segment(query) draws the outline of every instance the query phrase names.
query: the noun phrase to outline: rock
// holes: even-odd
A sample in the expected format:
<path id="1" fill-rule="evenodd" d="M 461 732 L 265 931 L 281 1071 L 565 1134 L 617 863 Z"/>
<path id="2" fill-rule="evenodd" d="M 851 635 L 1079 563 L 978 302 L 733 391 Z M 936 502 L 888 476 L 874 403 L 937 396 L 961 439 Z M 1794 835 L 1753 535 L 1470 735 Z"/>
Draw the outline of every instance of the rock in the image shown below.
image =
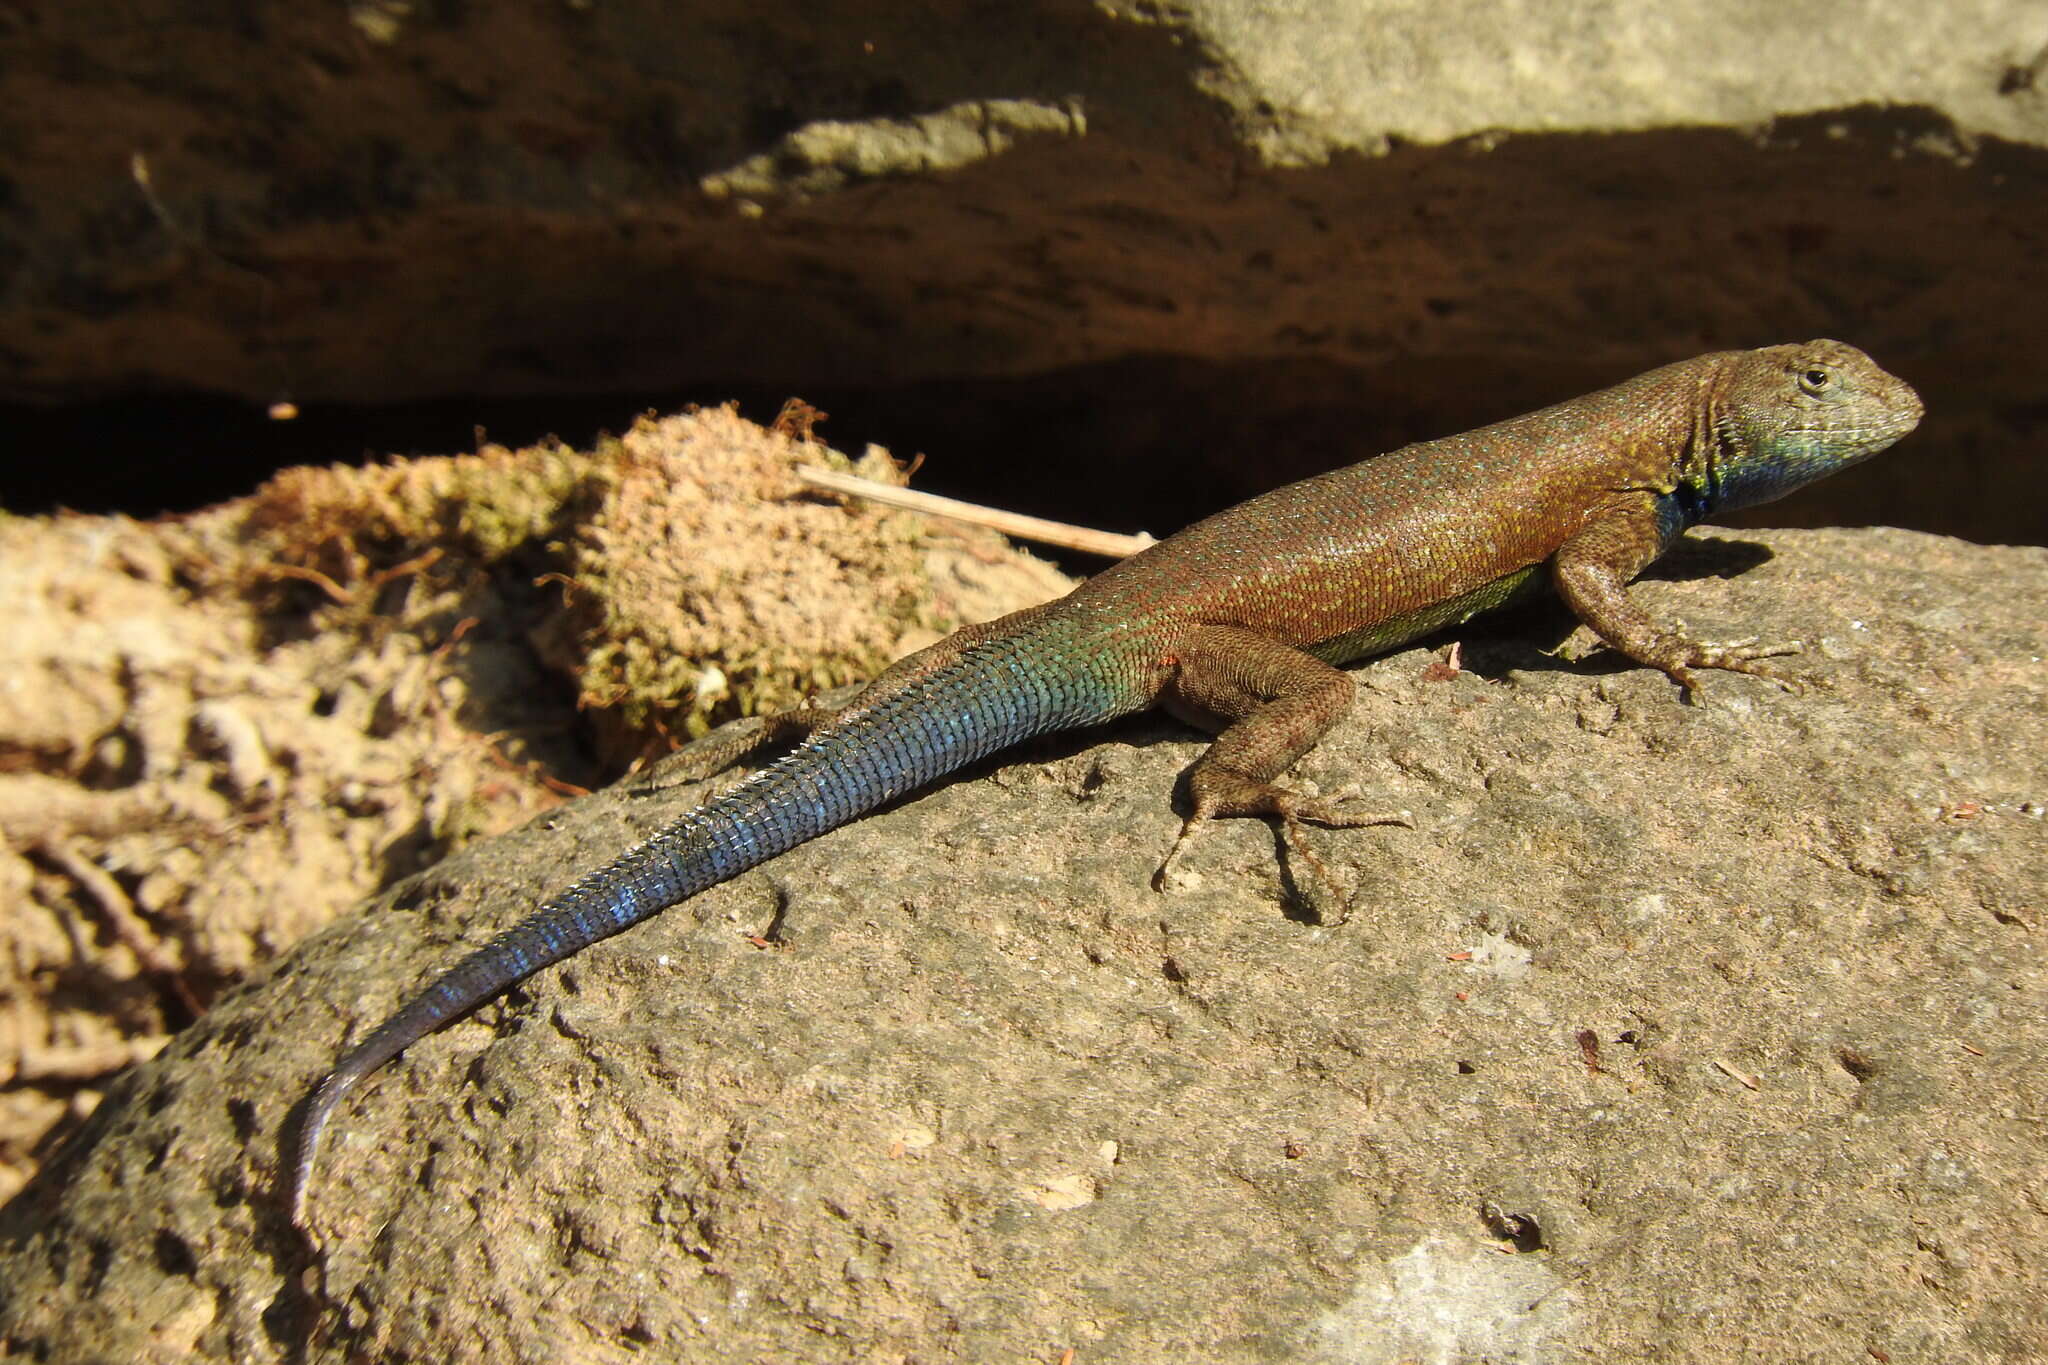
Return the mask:
<path id="1" fill-rule="evenodd" d="M 1047 1360 L 1267 1362 L 1516 1359 L 2019 1361 L 2040 1354 L 2039 1174 L 2048 784 L 2048 554 L 1868 530 L 1714 535 L 1668 559 L 1637 591 L 1707 634 L 1806 638 L 1806 696 L 1716 675 L 1703 705 L 1604 653 L 1554 654 L 1570 623 L 1553 606 L 1466 630 L 1460 671 L 1414 648 L 1362 667 L 1355 711 L 1296 774 L 1414 809 L 1418 828 L 1317 832 L 1313 842 L 1353 893 L 1345 917 L 1252 821 L 1218 827 L 1188 855 L 1197 886 L 1161 897 L 1146 882 L 1177 824 L 1167 795 L 1198 742 L 1163 719 L 1038 743 L 798 850 L 585 953 L 409 1050 L 344 1105 L 313 1180 L 310 1248 L 285 1220 L 276 1187 L 283 1124 L 335 1053 L 453 958 L 702 793 L 603 791 L 436 865 L 315 936 L 118 1081 L 94 1116 L 0 1214 L 0 1352 L 42 1360 Z"/>

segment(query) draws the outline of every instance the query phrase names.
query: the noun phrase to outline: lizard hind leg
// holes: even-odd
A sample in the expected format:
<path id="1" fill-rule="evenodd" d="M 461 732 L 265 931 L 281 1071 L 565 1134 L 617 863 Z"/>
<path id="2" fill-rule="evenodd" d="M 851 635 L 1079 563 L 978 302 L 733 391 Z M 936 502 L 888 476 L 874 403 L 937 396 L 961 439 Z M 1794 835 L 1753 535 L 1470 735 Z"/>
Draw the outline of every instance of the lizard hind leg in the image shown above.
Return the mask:
<path id="1" fill-rule="evenodd" d="M 1272 781 L 1305 752 L 1345 713 L 1354 691 L 1350 677 L 1333 666 L 1267 636 L 1239 627 L 1205 626 L 1192 633 L 1161 698 L 1175 713 L 1223 721 L 1218 738 L 1186 774 L 1191 813 L 1152 879 L 1156 889 L 1166 889 L 1174 865 L 1197 834 L 1214 818 L 1278 817 L 1290 848 L 1325 886 L 1344 899 L 1335 879 L 1304 838 L 1304 822 L 1339 827 L 1413 823 L 1409 812 L 1373 812 L 1357 809 L 1353 792 L 1311 798 Z"/>
<path id="2" fill-rule="evenodd" d="M 638 792 L 645 795 L 709 777 L 726 770 L 761 749 L 798 742 L 836 722 L 845 707 L 823 703 L 828 699 L 844 701 L 859 690 L 857 686 L 838 689 L 797 707 L 765 716 L 748 717 L 729 723 L 657 760 L 648 770 Z"/>
<path id="3" fill-rule="evenodd" d="M 1043 609 L 1033 608 L 996 620 L 966 626 L 938 642 L 897 661 L 871 681 L 832 688 L 793 708 L 761 717 L 748 717 L 726 725 L 662 758 L 650 770 L 642 795 L 719 773 L 761 749 L 800 742 L 859 715 L 954 662 L 972 644 L 1016 628 Z"/>

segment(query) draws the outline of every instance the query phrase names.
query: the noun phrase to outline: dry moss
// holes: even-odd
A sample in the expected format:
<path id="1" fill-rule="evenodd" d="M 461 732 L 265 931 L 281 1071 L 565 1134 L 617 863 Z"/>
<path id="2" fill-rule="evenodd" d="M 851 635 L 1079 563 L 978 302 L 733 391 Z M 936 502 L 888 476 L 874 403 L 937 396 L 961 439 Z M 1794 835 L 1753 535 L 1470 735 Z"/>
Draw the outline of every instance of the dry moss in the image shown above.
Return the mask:
<path id="1" fill-rule="evenodd" d="M 638 422 L 618 444 L 606 501 L 575 538 L 567 604 L 578 656 L 572 664 L 584 707 L 596 717 L 609 747 L 636 753 L 671 736 L 696 735 L 724 718 L 785 708 L 812 691 L 869 676 L 902 651 L 907 634 L 947 630 L 960 622 L 934 601 L 923 554 L 927 526 L 921 519 L 864 505 L 842 505 L 805 496 L 795 470 L 804 461 L 853 467 L 837 452 L 749 424 L 728 409 Z M 859 472 L 898 483 L 902 477 L 884 452 L 871 451 Z"/>

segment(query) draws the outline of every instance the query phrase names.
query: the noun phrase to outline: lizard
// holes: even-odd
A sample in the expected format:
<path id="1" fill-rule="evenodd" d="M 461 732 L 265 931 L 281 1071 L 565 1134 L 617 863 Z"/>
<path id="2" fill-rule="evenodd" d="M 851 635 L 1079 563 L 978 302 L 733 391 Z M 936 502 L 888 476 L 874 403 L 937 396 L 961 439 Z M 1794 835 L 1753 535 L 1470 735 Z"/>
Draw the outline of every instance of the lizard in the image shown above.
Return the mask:
<path id="1" fill-rule="evenodd" d="M 1765 660 L 1798 651 L 1799 643 L 1709 642 L 1655 619 L 1630 599 L 1625 586 L 1691 526 L 1713 513 L 1761 503 L 1876 454 L 1915 428 L 1924 409 L 1916 392 L 1850 344 L 1821 340 L 1697 356 L 1524 416 L 1402 449 L 1274 490 L 1204 519 L 1088 579 L 1063 598 L 964 629 L 893 664 L 842 706 L 813 702 L 768 718 L 748 742 L 711 755 L 720 764 L 763 742 L 797 740 L 794 748 L 578 880 L 454 965 L 343 1053 L 305 1100 L 285 1196 L 299 1227 L 324 1130 L 340 1104 L 364 1079 L 408 1046 L 546 967 L 938 778 L 1036 735 L 1096 725 L 1158 704 L 1217 735 L 1186 773 L 1187 815 L 1153 882 L 1158 888 L 1197 833 L 1218 817 L 1276 817 L 1291 850 L 1321 871 L 1301 832 L 1304 822 L 1337 828 L 1407 820 L 1357 809 L 1353 796 L 1306 796 L 1274 782 L 1348 711 L 1355 684 L 1338 665 L 1388 651 L 1549 585 L 1603 643 L 1696 693 L 1702 669 L 1734 671 L 1797 687 Z"/>

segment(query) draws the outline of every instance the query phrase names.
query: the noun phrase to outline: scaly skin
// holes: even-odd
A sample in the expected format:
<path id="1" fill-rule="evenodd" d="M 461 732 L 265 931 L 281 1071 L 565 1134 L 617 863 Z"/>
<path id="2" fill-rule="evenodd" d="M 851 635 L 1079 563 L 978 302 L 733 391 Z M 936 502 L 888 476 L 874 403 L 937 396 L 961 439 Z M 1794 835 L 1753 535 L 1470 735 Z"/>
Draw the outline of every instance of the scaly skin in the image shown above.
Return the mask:
<path id="1" fill-rule="evenodd" d="M 1157 879 L 1207 820 L 1256 814 L 1280 817 L 1295 851 L 1319 868 L 1300 834 L 1300 821 L 1346 826 L 1400 819 L 1296 794 L 1272 783 L 1347 710 L 1353 683 L 1335 665 L 1391 649 L 1540 586 L 1542 568 L 1574 612 L 1612 647 L 1694 689 L 1701 669 L 1742 671 L 1784 683 L 1761 659 L 1798 646 L 1703 642 L 1650 618 L 1629 600 L 1624 586 L 1690 526 L 1712 512 L 1760 503 L 1879 452 L 1913 429 L 1923 409 L 1912 389 L 1842 342 L 1817 342 L 1701 356 L 1514 420 L 1401 450 L 1266 494 L 1200 522 L 1098 575 L 1061 600 L 963 631 L 894 665 L 842 709 L 803 709 L 769 720 L 767 738 L 807 735 L 796 749 L 577 883 L 464 959 L 341 1056 L 307 1103 L 287 1196 L 297 1222 L 326 1122 L 355 1085 L 408 1045 L 547 966 L 894 798 L 1020 740 L 1164 705 L 1221 731 L 1188 775 L 1191 812 Z"/>

